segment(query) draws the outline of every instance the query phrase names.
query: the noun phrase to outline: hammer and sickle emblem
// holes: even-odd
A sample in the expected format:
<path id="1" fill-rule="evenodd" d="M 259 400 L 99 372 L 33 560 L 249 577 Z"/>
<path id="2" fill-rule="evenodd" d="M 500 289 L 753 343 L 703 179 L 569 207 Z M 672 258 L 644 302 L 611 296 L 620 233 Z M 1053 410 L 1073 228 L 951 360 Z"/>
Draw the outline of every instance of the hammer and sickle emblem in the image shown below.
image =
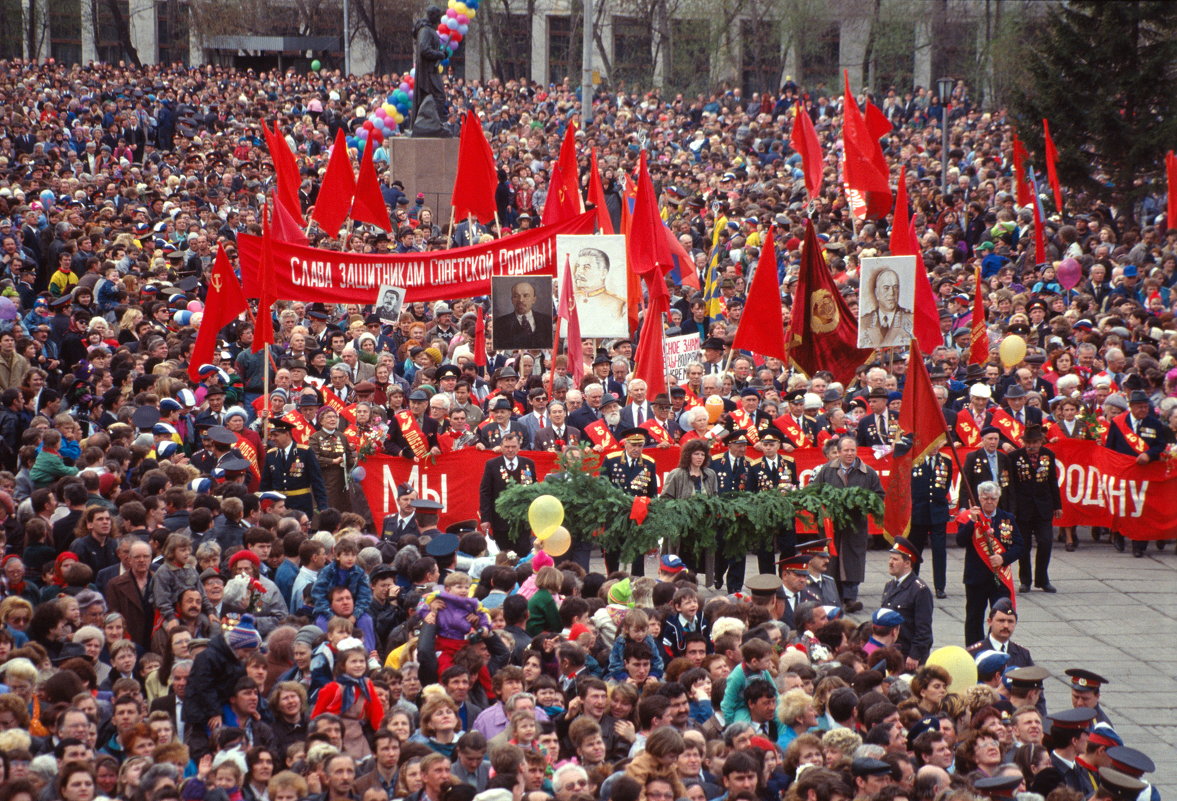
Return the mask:
<path id="1" fill-rule="evenodd" d="M 223 281 L 222 276 L 218 273 L 214 273 L 211 278 L 211 283 L 214 289 L 219 293 L 221 290 Z"/>

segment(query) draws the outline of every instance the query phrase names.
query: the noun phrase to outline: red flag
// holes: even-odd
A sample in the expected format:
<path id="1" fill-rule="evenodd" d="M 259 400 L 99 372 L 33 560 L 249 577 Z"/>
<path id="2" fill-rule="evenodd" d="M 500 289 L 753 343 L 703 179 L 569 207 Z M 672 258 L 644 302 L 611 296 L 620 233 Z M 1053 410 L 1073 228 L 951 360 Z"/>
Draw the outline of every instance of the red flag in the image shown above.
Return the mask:
<path id="1" fill-rule="evenodd" d="M 850 89 L 848 71 L 844 71 L 843 143 L 845 160 L 844 169 L 846 184 L 850 189 L 859 193 L 865 203 L 865 218 L 875 218 L 885 216 L 890 209 L 892 200 L 888 167 L 877 138 L 873 136 Z"/>
<path id="2" fill-rule="evenodd" d="M 493 152 L 485 137 L 480 119 L 474 110 L 468 110 L 463 118 L 459 148 L 458 162 L 451 202 L 455 217 L 460 219 L 472 216 L 485 224 L 494 221 L 496 210 L 495 194 L 498 180 Z"/>
<path id="3" fill-rule="evenodd" d="M 575 139 L 576 127 L 574 123 L 569 123 L 566 129 L 558 160 L 552 171 L 541 220 L 542 225 L 554 224 L 583 213 L 584 209 L 579 187 L 579 177 Z"/>
<path id="4" fill-rule="evenodd" d="M 834 374 L 834 380 L 846 385 L 853 379 L 856 368 L 870 358 L 874 350 L 857 348 L 858 327 L 838 289 L 822 254 L 822 250 L 812 223 L 807 221 L 800 271 L 794 297 L 794 308 L 786 338 L 790 360 L 809 376 L 820 370 L 827 370 Z"/>
<path id="5" fill-rule="evenodd" d="M 635 206 L 627 235 L 627 258 L 631 270 L 646 280 L 648 290 L 653 294 L 660 286 L 664 292 L 662 276 L 674 266 L 671 253 L 662 230 L 666 227 L 659 213 L 655 191 L 647 169 L 647 158 L 644 150 L 640 157 Z"/>
<path id="6" fill-rule="evenodd" d="M 1048 120 L 1044 117 L 1043 122 L 1045 150 L 1045 157 L 1048 180 L 1052 189 L 1057 211 L 1062 218 L 1063 212 L 1063 200 L 1057 172 L 1057 161 L 1058 153 L 1050 132 Z"/>
<path id="7" fill-rule="evenodd" d="M 248 303 L 240 283 L 235 275 L 222 245 L 218 245 L 218 249 L 211 275 L 203 313 L 203 318 L 191 353 L 188 374 L 195 383 L 202 379 L 197 370 L 203 365 L 212 362 L 219 332 L 242 313 L 248 310 Z"/>
<path id="8" fill-rule="evenodd" d="M 607 208 L 599 171 L 596 148 L 594 147 L 591 152 L 591 160 L 590 179 L 588 193 L 588 201 L 594 205 L 597 215 L 599 233 L 606 234 L 614 234 L 612 219 Z"/>
<path id="9" fill-rule="evenodd" d="M 663 314 L 669 310 L 669 300 L 665 291 L 656 294 L 651 286 L 650 301 L 646 309 L 635 357 L 634 377 L 643 379 L 647 384 L 649 397 L 667 393 L 665 361 L 664 355 Z M 660 275 L 655 282 L 661 283 Z"/>
<path id="10" fill-rule="evenodd" d="M 251 350 L 256 353 L 262 350 L 265 346 L 274 342 L 271 311 L 274 300 L 273 291 L 271 256 L 271 242 L 270 207 L 268 199 L 263 208 L 262 224 L 263 228 L 262 245 L 261 284 L 258 312 L 256 317 L 254 338 Z"/>
<path id="11" fill-rule="evenodd" d="M 971 317 L 971 327 L 970 344 L 968 364 L 986 364 L 989 359 L 989 340 L 983 298 L 983 285 L 981 275 L 981 264 L 976 264 L 975 269 L 975 289 L 974 306 Z"/>
<path id="12" fill-rule="evenodd" d="M 558 318 L 566 323 L 568 374 L 572 377 L 574 386 L 578 386 L 584 374 L 584 357 L 580 332 L 578 308 L 576 304 L 571 272 L 570 257 L 566 255 L 566 263 L 559 291 L 559 299 Z M 559 331 L 560 327 L 557 321 L 556 330 L 556 341 L 558 345 L 560 335 Z"/>
<path id="13" fill-rule="evenodd" d="M 394 230 L 380 187 L 373 160 L 375 146 L 368 144 L 363 150 L 354 200 L 351 209 L 351 218 L 358 223 L 369 223 L 387 232 L 393 232 Z"/>
<path id="14" fill-rule="evenodd" d="M 680 285 L 698 290 L 702 289 L 697 268 L 692 257 L 671 229 L 664 222 L 663 227 L 664 237 L 671 255 L 672 264 L 677 266 L 671 270 L 673 280 Z"/>
<path id="15" fill-rule="evenodd" d="M 931 352 L 942 343 L 937 302 L 924 265 L 921 252 L 908 215 L 908 200 L 906 185 L 906 169 L 904 164 L 899 174 L 890 244 L 892 255 L 915 255 L 917 263 L 914 320 L 914 334 L 926 351 Z"/>
<path id="16" fill-rule="evenodd" d="M 263 120 L 263 134 L 272 158 L 276 176 L 276 187 L 275 196 L 277 203 L 283 207 L 290 217 L 298 221 L 301 228 L 302 215 L 301 204 L 298 193 L 301 181 L 295 159 L 284 136 L 281 132 L 276 121 L 271 131 Z"/>
<path id="17" fill-rule="evenodd" d="M 738 325 L 732 344 L 732 350 L 746 350 L 765 357 L 774 357 L 786 362 L 788 357 L 785 339 L 778 273 L 773 234 L 770 229 L 761 251 L 747 294 L 742 325 Z"/>
<path id="18" fill-rule="evenodd" d="M 476 365 L 484 367 L 487 365 L 487 357 L 486 336 L 484 316 L 484 310 L 482 306 L 478 305 L 476 311 L 475 332 L 475 336 L 473 344 L 473 357 Z"/>
<path id="19" fill-rule="evenodd" d="M 303 246 L 307 246 L 309 242 L 301 222 L 301 217 L 295 218 L 277 195 L 276 200 L 272 210 L 273 214 L 272 220 L 273 234 L 275 240 Z"/>
<path id="20" fill-rule="evenodd" d="M 641 280 L 632 263 L 627 265 L 627 310 L 628 326 L 631 336 L 637 334 L 640 304 L 642 297 Z M 627 238 L 627 250 L 628 248 L 628 239 L 632 226 L 633 214 L 636 206 L 638 183 L 636 173 L 628 177 L 622 194 L 621 231 Z"/>
<path id="21" fill-rule="evenodd" d="M 1027 179 L 1026 165 L 1028 160 L 1028 153 L 1024 145 L 1015 133 L 1013 140 L 1013 152 L 1014 174 L 1016 193 L 1016 202 L 1019 207 L 1024 207 L 1033 202 L 1033 194 Z"/>
<path id="22" fill-rule="evenodd" d="M 355 178 L 348 153 L 344 132 L 341 128 L 337 133 L 326 172 L 319 191 L 312 217 L 332 239 L 338 236 L 340 228 L 350 212 L 356 189 Z"/>
<path id="23" fill-rule="evenodd" d="M 799 101 L 796 105 L 793 125 L 790 137 L 790 143 L 793 149 L 801 155 L 806 188 L 810 201 L 816 201 L 819 196 L 824 175 L 824 168 L 820 142 L 811 118 Z"/>
<path id="24" fill-rule="evenodd" d="M 1167 199 L 1165 228 L 1170 229 L 1177 228 L 1177 157 L 1172 150 L 1166 154 L 1166 167 Z"/>
<path id="25" fill-rule="evenodd" d="M 882 111 L 874 104 L 868 100 L 866 104 L 866 108 L 865 119 L 868 130 L 873 140 L 877 140 L 893 131 L 893 126 Z"/>
<path id="26" fill-rule="evenodd" d="M 910 529 L 911 517 L 912 469 L 930 457 L 934 457 L 946 439 L 944 418 L 925 366 L 918 342 L 913 340 L 908 359 L 907 377 L 904 388 L 899 420 L 899 429 L 903 435 L 911 437 L 911 447 L 901 455 L 896 455 L 889 479 L 885 497 L 884 529 L 889 539 L 899 536 L 906 536 Z"/>

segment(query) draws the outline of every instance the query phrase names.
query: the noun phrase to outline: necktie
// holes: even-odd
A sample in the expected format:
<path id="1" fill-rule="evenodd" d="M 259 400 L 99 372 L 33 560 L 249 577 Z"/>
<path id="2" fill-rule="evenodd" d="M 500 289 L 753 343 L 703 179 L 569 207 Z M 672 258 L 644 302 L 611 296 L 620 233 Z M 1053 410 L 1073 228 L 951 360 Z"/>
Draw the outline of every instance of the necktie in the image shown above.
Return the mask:
<path id="1" fill-rule="evenodd" d="M 510 472 L 514 472 L 515 468 L 515 463 L 516 462 L 512 461 L 508 463 L 507 464 L 507 470 Z"/>
<path id="2" fill-rule="evenodd" d="M 644 421 L 644 417 L 643 408 L 641 405 L 637 405 L 635 419 L 636 417 L 636 424 L 640 426 Z"/>
<path id="3" fill-rule="evenodd" d="M 539 429 L 546 427 L 546 423 L 545 416 L 542 414 L 538 415 Z"/>
<path id="4" fill-rule="evenodd" d="M 1023 412 L 1019 410 L 1016 414 L 1016 418 L 1020 424 L 1021 423 L 1024 422 Z"/>
<path id="5" fill-rule="evenodd" d="M 520 317 L 520 323 L 522 328 L 524 332 L 529 334 L 533 332 L 529 321 L 527 317 Z"/>
<path id="6" fill-rule="evenodd" d="M 887 435 L 887 419 L 885 415 L 879 415 L 879 420 L 878 429 L 879 427 L 880 438 L 885 440 Z"/>

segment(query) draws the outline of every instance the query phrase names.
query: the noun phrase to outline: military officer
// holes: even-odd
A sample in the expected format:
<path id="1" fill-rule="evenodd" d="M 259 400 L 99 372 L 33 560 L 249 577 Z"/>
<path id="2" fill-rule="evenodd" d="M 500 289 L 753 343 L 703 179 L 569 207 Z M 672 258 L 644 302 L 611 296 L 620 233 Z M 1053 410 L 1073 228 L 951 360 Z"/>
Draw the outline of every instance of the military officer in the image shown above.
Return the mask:
<path id="1" fill-rule="evenodd" d="M 655 461 L 652 456 L 643 453 L 643 448 L 652 441 L 647 430 L 640 428 L 628 428 L 617 433 L 624 450 L 608 455 L 601 464 L 600 475 L 606 478 L 615 486 L 632 496 L 654 498 L 658 493 L 658 479 Z M 618 570 L 620 558 L 618 552 L 605 552 L 606 569 L 610 572 Z M 640 558 L 633 563 L 632 576 L 644 576 L 644 560 Z"/>
<path id="2" fill-rule="evenodd" d="M 1155 788 L 1139 778 L 1111 767 L 1101 767 L 1098 772 L 1098 787 L 1092 798 L 1102 801 L 1134 801 L 1142 795 L 1146 790 L 1150 790 L 1150 797 L 1154 799 L 1159 798 Z"/>
<path id="3" fill-rule="evenodd" d="M 725 439 L 726 451 L 711 457 L 710 466 L 717 474 L 717 486 L 719 495 L 744 490 L 749 464 L 746 453 L 749 442 L 746 432 L 741 429 L 733 432 Z M 724 576 L 727 577 L 726 589 L 729 594 L 737 592 L 744 583 L 745 557 L 741 555 L 729 560 L 717 559 L 715 583 L 717 589 L 723 586 Z M 720 551 L 724 550 L 721 542 Z"/>
<path id="4" fill-rule="evenodd" d="M 1107 679 L 1091 671 L 1078 668 L 1072 668 L 1064 671 L 1071 681 L 1071 698 L 1072 706 L 1076 708 L 1084 707 L 1095 709 L 1097 721 L 1110 724 L 1110 720 L 1100 705 L 1100 692 L 1103 685 L 1110 683 Z"/>
<path id="5" fill-rule="evenodd" d="M 782 589 L 777 595 L 784 602 L 777 618 L 787 624 L 790 630 L 795 629 L 794 612 L 801 603 L 811 602 L 822 604 L 821 599 L 806 587 L 808 573 L 807 569 L 808 558 L 802 554 L 783 558 L 779 563 Z"/>
<path id="6" fill-rule="evenodd" d="M 841 601 L 836 582 L 827 572 L 831 558 L 826 539 L 817 539 L 796 545 L 797 551 L 805 557 L 807 566 L 806 587 L 824 606 L 841 606 Z"/>
<path id="7" fill-rule="evenodd" d="M 276 490 L 282 492 L 287 496 L 287 508 L 302 510 L 309 516 L 313 516 L 316 508 L 325 509 L 328 504 L 326 489 L 316 457 L 308 447 L 295 444 L 292 436 L 293 426 L 284 419 L 271 420 L 272 441 L 275 446 L 267 450 L 260 486 L 261 491 Z"/>
<path id="8" fill-rule="evenodd" d="M 764 456 L 750 466 L 746 482 L 746 489 L 750 491 L 790 491 L 797 486 L 797 473 L 793 457 L 779 452 L 785 440 L 784 433 L 774 427 L 769 427 L 760 433 L 760 444 Z M 780 550 L 782 558 L 795 554 L 795 531 L 791 528 L 777 533 L 775 546 Z M 756 552 L 760 573 L 773 573 L 775 566 L 774 545 L 770 543 Z"/>
<path id="9" fill-rule="evenodd" d="M 885 586 L 880 606 L 899 612 L 903 617 L 897 642 L 898 649 L 906 656 L 906 671 L 913 671 L 926 660 L 931 651 L 933 641 L 932 622 L 934 604 L 931 588 L 912 570 L 921 558 L 913 545 L 906 537 L 898 536 L 894 540 L 889 556 L 888 571 L 892 578 Z"/>
<path id="10" fill-rule="evenodd" d="M 888 446 L 892 444 L 895 433 L 898 429 L 898 414 L 888 409 L 889 394 L 885 389 L 876 388 L 871 390 L 867 397 L 869 412 L 860 419 L 857 431 L 857 440 L 860 447 Z"/>
<path id="11" fill-rule="evenodd" d="M 1040 426 L 1029 426 L 1024 435 L 1025 446 L 1009 453 L 1011 468 L 1010 473 L 1016 520 L 1024 542 L 1019 562 L 1020 592 L 1029 593 L 1031 584 L 1047 593 L 1055 593 L 1056 589 L 1049 581 L 1049 565 L 1053 542 L 1053 520 L 1062 514 L 1062 505 L 1058 477 L 1058 464 L 1053 452 L 1044 446 L 1045 434 Z M 1031 551 L 1037 545 L 1037 555 L 1031 570 Z"/>
<path id="12" fill-rule="evenodd" d="M 1077 758 L 1085 752 L 1087 740 L 1092 722 L 1096 716 L 1094 709 L 1086 708 L 1070 708 L 1048 716 L 1051 726 L 1046 738 L 1046 744 L 1051 750 L 1050 754 L 1052 765 L 1061 775 L 1061 784 L 1080 792 L 1086 797 L 1090 797 L 1094 791 L 1089 775 L 1077 764 Z"/>
<path id="13" fill-rule="evenodd" d="M 932 558 L 933 582 L 937 599 L 946 599 L 946 527 L 949 517 L 949 491 L 952 476 L 951 459 L 942 454 L 935 452 L 912 469 L 912 517 L 909 537 L 919 556 L 915 563 L 915 574 L 919 575 L 924 551 L 930 543 Z M 904 446 L 911 447 L 907 442 L 896 446 L 897 453 Z"/>
<path id="14" fill-rule="evenodd" d="M 966 549 L 963 579 L 966 594 L 965 643 L 980 641 L 983 635 L 982 624 L 987 606 L 992 607 L 1001 599 L 1009 597 L 1012 574 L 1010 566 L 1021 556 L 1022 540 L 1013 515 L 998 506 L 1001 489 L 994 481 L 984 481 L 977 487 L 979 507 L 970 508 L 970 520 L 959 527 L 956 537 L 958 547 Z"/>
<path id="15" fill-rule="evenodd" d="M 962 508 L 978 495 L 978 486 L 983 482 L 991 481 L 997 484 L 1001 493 L 999 504 L 1001 509 L 1012 514 L 1014 510 L 1014 492 L 1011 486 L 1010 464 L 1008 455 L 1000 450 L 1001 434 L 1000 430 L 992 426 L 987 426 L 981 430 L 981 448 L 968 454 L 964 459 L 962 469 L 962 481 L 966 482 L 971 491 L 962 486 L 959 503 Z"/>

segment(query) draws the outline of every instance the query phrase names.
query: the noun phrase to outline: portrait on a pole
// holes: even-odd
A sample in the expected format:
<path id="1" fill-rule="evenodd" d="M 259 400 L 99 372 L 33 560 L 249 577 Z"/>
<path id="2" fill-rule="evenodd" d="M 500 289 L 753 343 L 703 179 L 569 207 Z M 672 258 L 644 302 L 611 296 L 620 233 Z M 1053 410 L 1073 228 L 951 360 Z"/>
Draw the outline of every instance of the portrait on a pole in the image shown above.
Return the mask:
<path id="1" fill-rule="evenodd" d="M 916 266 L 916 257 L 912 255 L 862 259 L 859 306 L 859 329 L 858 348 L 905 347 L 913 337 Z"/>
<path id="2" fill-rule="evenodd" d="M 400 312 L 405 294 L 405 288 L 389 285 L 381 285 L 378 289 L 375 307 L 375 313 L 384 324 L 396 324 L 399 320 Z"/>
<path id="3" fill-rule="evenodd" d="M 582 337 L 624 337 L 629 335 L 627 312 L 627 269 L 625 237 L 621 235 L 565 235 L 556 237 L 556 245 L 558 280 L 562 282 L 565 269 L 571 269 L 574 294 Z"/>
<path id="4" fill-rule="evenodd" d="M 553 342 L 553 278 L 544 276 L 493 276 L 491 290 L 493 317 L 492 342 L 495 350 L 526 350 L 551 349 Z"/>

